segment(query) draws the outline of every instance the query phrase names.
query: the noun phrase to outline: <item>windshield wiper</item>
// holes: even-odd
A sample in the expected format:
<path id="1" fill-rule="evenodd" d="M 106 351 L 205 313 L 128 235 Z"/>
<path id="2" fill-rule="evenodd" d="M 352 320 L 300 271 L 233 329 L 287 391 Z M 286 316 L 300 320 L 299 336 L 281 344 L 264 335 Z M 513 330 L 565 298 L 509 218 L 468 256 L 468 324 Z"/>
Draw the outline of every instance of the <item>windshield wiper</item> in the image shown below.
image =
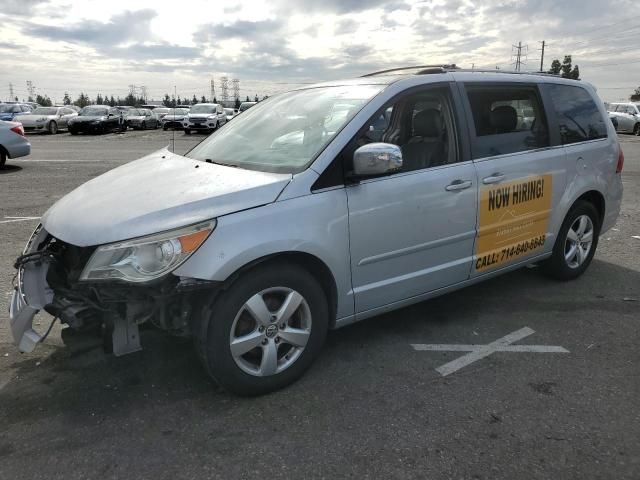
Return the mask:
<path id="1" fill-rule="evenodd" d="M 231 164 L 213 160 L 211 159 L 205 159 L 205 162 L 229 167 L 238 168 L 238 166 L 234 164 Z"/>

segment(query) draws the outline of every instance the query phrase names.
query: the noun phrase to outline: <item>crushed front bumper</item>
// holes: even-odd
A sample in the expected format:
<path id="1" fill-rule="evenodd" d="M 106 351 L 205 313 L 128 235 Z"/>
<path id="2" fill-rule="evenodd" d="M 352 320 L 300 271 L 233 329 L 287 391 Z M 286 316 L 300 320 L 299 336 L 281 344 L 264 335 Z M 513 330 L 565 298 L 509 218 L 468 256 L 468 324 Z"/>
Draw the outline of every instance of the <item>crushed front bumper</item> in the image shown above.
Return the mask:
<path id="1" fill-rule="evenodd" d="M 16 279 L 17 280 L 10 304 L 9 309 L 10 326 L 14 342 L 21 352 L 31 352 L 40 341 L 42 336 L 33 329 L 33 319 L 37 312 L 53 301 L 54 294 L 47 283 L 46 278 L 49 267 L 49 259 L 43 258 L 19 267 Z M 31 253 L 37 251 L 38 246 L 48 235 L 44 229 L 39 227 L 34 233 L 24 253 Z"/>

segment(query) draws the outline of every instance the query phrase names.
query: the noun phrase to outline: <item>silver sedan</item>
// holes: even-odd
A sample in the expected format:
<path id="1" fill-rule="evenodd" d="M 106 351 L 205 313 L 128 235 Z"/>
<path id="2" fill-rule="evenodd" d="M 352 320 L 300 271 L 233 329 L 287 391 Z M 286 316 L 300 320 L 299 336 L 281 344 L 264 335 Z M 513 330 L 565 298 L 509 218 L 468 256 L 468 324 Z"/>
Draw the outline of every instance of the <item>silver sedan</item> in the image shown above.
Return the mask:
<path id="1" fill-rule="evenodd" d="M 0 169 L 5 165 L 7 158 L 13 158 L 25 156 L 30 154 L 31 146 L 29 142 L 25 137 L 23 128 L 21 124 L 17 122 L 0 121 Z"/>
<path id="2" fill-rule="evenodd" d="M 22 123 L 26 132 L 36 131 L 47 132 L 51 134 L 55 134 L 61 129 L 67 129 L 69 119 L 76 117 L 78 114 L 75 110 L 69 107 L 39 107 L 32 111 L 18 115 L 13 119 Z"/>

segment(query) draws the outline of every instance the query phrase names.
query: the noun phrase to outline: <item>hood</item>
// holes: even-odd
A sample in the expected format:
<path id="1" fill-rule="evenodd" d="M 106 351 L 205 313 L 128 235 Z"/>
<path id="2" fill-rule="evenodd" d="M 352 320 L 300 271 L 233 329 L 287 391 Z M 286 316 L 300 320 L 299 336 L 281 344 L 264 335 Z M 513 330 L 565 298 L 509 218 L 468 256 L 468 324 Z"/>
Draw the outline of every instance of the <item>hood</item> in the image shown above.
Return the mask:
<path id="1" fill-rule="evenodd" d="M 19 114 L 21 115 L 16 115 L 15 120 L 21 122 L 26 121 L 31 122 L 35 122 L 41 119 L 44 121 L 53 119 L 57 119 L 57 115 L 42 115 L 36 114 L 38 115 L 30 114 Z"/>
<path id="2" fill-rule="evenodd" d="M 163 116 L 163 119 L 168 120 L 178 120 L 185 119 L 183 118 L 187 115 L 167 115 Z"/>
<path id="3" fill-rule="evenodd" d="M 137 115 L 133 116 L 127 116 L 125 117 L 129 120 L 142 120 L 146 117 L 144 116 L 140 116 Z"/>
<path id="4" fill-rule="evenodd" d="M 218 115 L 214 112 L 215 113 L 190 113 L 186 115 L 186 117 L 191 118 L 206 118 L 212 116 L 216 116 Z"/>
<path id="5" fill-rule="evenodd" d="M 70 119 L 70 122 L 77 123 L 89 122 L 99 120 L 103 120 L 107 117 L 105 116 L 77 116 Z"/>
<path id="6" fill-rule="evenodd" d="M 292 178 L 290 174 L 265 173 L 201 162 L 171 153 L 166 148 L 152 154 L 114 169 L 84 184 L 61 199 L 46 212 L 42 219 L 44 228 L 55 237 L 77 246 L 91 246 L 129 239 L 185 226 L 224 215 L 274 202 Z"/>

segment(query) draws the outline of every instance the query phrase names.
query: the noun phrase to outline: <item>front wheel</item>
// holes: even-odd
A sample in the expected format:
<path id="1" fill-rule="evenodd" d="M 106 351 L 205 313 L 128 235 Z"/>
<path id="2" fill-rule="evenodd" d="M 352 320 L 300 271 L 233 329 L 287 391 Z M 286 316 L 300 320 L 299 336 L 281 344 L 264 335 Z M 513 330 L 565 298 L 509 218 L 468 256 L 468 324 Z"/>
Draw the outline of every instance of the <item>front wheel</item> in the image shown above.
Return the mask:
<path id="1" fill-rule="evenodd" d="M 329 317 L 327 299 L 321 286 L 308 271 L 295 265 L 272 263 L 257 267 L 241 276 L 210 305 L 204 307 L 195 331 L 197 348 L 210 375 L 224 388 L 238 395 L 260 395 L 283 388 L 298 379 L 309 367 L 320 351 L 326 337 Z"/>
<path id="2" fill-rule="evenodd" d="M 51 121 L 48 126 L 48 132 L 53 135 L 58 133 L 58 126 L 56 122 L 55 121 Z"/>
<path id="3" fill-rule="evenodd" d="M 552 255 L 544 264 L 545 271 L 551 276 L 559 280 L 572 280 L 583 274 L 591 262 L 597 247 L 600 228 L 599 215 L 592 203 L 581 201 L 574 205 L 566 216 L 555 242 Z"/>
<path id="4" fill-rule="evenodd" d="M 146 123 L 144 122 L 142 122 L 141 126 L 141 130 L 146 130 Z"/>
<path id="5" fill-rule="evenodd" d="M 191 134 L 191 130 L 187 128 L 185 128 L 184 131 L 185 134 L 189 135 Z"/>

